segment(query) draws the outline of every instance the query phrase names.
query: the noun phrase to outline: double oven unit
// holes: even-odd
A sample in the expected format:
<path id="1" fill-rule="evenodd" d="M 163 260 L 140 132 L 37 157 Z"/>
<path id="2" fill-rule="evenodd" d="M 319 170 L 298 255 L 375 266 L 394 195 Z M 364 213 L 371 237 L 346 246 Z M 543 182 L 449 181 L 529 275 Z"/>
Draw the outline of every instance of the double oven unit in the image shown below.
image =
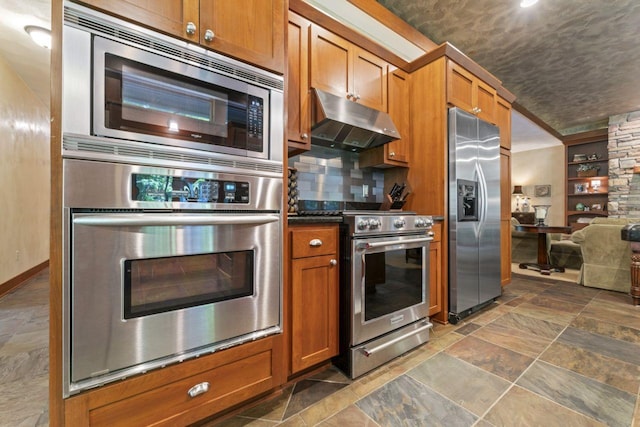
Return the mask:
<path id="1" fill-rule="evenodd" d="M 63 56 L 63 364 L 64 396 L 152 369 L 281 332 L 282 321 L 282 217 L 284 113 L 282 77 L 186 43 L 70 3 L 65 5 Z"/>

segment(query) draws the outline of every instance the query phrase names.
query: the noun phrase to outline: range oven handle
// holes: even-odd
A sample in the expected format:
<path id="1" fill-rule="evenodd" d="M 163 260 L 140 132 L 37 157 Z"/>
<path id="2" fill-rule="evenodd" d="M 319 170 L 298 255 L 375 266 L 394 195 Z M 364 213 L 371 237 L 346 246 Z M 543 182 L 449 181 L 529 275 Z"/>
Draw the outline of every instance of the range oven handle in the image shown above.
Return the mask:
<path id="1" fill-rule="evenodd" d="M 110 214 L 104 215 L 86 216 L 73 219 L 73 223 L 78 225 L 101 226 L 157 226 L 222 225 L 260 225 L 279 221 L 281 216 L 268 214 L 258 215 L 223 215 L 207 214 L 203 215 L 195 214 L 182 215 L 168 214 Z"/>
<path id="2" fill-rule="evenodd" d="M 411 239 L 397 241 L 399 240 L 389 241 L 375 242 L 359 243 L 356 247 L 361 250 L 383 247 L 394 245 L 403 244 L 408 244 L 428 242 L 433 241 L 433 237 L 427 237 L 423 238 Z"/>
<path id="3" fill-rule="evenodd" d="M 368 349 L 365 347 L 360 348 L 362 352 L 367 358 L 382 350 L 412 336 L 420 333 L 424 331 L 433 327 L 432 323 L 427 321 L 424 325 L 412 331 L 372 348 Z"/>

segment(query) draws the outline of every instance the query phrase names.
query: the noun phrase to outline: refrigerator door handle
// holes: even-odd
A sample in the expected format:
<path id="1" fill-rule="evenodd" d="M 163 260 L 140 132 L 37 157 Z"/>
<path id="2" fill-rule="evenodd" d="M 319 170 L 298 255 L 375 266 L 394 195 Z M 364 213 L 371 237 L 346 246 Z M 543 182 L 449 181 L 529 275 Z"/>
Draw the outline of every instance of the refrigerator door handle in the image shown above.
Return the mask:
<path id="1" fill-rule="evenodd" d="M 478 222 L 478 230 L 477 232 L 478 236 L 481 235 L 483 230 L 484 230 L 487 219 L 488 202 L 487 200 L 488 196 L 488 192 L 486 178 L 484 173 L 480 165 L 476 163 L 476 171 L 478 178 L 478 209 L 479 213 Z"/>

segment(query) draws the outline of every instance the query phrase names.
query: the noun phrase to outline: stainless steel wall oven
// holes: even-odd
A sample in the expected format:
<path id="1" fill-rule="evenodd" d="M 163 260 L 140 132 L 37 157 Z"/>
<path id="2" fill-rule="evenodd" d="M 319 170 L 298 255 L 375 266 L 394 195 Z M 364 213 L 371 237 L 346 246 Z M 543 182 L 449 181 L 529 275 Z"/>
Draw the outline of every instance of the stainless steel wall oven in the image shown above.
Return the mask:
<path id="1" fill-rule="evenodd" d="M 281 247 L 282 221 L 280 211 L 282 179 L 71 159 L 66 159 L 63 166 L 65 187 L 64 202 L 65 231 L 64 310 L 64 355 L 68 394 L 157 367 L 279 332 L 281 328 Z"/>

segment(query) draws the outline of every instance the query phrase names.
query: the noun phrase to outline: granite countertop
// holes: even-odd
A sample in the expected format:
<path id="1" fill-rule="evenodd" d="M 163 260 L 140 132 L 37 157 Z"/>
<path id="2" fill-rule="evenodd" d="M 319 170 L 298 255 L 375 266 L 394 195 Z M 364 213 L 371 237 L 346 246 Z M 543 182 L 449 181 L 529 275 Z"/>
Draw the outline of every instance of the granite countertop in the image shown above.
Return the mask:
<path id="1" fill-rule="evenodd" d="M 342 216 L 314 215 L 304 216 L 300 216 L 293 214 L 288 214 L 288 225 L 303 224 L 311 224 L 334 223 L 342 223 L 343 221 Z"/>

